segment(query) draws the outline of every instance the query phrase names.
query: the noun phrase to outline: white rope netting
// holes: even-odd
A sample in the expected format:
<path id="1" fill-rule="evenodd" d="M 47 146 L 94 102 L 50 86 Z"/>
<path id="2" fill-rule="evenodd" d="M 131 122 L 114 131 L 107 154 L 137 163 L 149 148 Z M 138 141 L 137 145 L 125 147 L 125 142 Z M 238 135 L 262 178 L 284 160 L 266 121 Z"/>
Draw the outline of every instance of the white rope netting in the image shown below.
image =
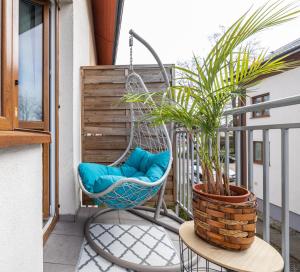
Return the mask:
<path id="1" fill-rule="evenodd" d="M 170 150 L 170 147 L 168 141 L 169 136 L 165 126 L 154 126 L 149 119 L 145 119 L 145 117 L 149 112 L 151 110 L 150 105 L 142 103 L 134 103 L 131 107 L 131 122 L 133 122 L 132 148 L 137 146 L 154 153 L 161 152 L 166 150 Z M 127 92 L 136 94 L 149 92 L 142 79 L 139 75 L 134 72 L 132 72 L 128 77 L 126 84 L 126 88 Z"/>

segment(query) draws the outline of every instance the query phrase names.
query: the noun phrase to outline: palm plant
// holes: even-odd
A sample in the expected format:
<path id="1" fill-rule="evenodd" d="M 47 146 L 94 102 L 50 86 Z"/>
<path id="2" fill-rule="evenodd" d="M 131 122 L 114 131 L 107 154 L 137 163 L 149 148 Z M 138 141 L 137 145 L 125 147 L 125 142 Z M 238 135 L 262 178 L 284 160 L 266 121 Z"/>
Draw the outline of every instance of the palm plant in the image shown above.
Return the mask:
<path id="1" fill-rule="evenodd" d="M 244 97 L 246 89 L 258 83 L 262 76 L 278 72 L 295 67 L 296 63 L 287 61 L 285 56 L 280 57 L 276 56 L 267 57 L 267 50 L 263 50 L 256 56 L 252 55 L 251 43 L 246 43 L 250 37 L 266 29 L 282 24 L 295 18 L 300 10 L 292 3 L 285 4 L 284 1 L 277 1 L 272 3 L 268 2 L 253 12 L 249 11 L 244 14 L 225 32 L 215 44 L 205 58 L 201 59 L 194 56 L 194 68 L 176 67 L 181 74 L 180 83 L 175 86 L 169 88 L 167 92 L 132 94 L 128 93 L 123 97 L 123 101 L 148 104 L 152 109 L 146 117 L 150 121 L 155 125 L 163 123 L 174 123 L 185 128 L 190 136 L 195 129 L 201 132 L 197 138 L 199 146 L 198 152 L 201 157 L 204 187 L 205 192 L 224 195 L 230 195 L 228 179 L 223 170 L 220 161 L 220 152 L 218 142 L 218 129 L 221 125 L 222 116 L 226 107 L 233 99 Z"/>

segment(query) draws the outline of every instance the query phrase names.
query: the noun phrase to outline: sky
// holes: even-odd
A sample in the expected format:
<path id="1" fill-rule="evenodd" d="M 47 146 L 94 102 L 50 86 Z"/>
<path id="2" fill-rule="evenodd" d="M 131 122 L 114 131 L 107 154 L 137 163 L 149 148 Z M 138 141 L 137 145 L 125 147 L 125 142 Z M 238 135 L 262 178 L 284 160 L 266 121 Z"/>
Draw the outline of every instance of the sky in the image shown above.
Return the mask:
<path id="1" fill-rule="evenodd" d="M 245 12 L 250 8 L 254 9 L 265 3 L 267 0 L 161 0 L 125 0 L 117 57 L 116 64 L 129 64 L 129 47 L 128 42 L 129 36 L 128 31 L 132 29 L 150 43 L 165 64 L 177 63 L 190 60 L 194 54 L 198 56 L 204 56 L 209 50 L 211 46 L 209 38 L 213 33 L 220 32 L 220 26 L 228 27 Z M 275 28 L 267 30 L 255 37 L 260 47 L 268 49 L 272 51 L 296 39 L 300 38 L 300 18 Z M 142 44 L 135 40 L 133 50 L 133 64 L 151 64 L 156 63 L 152 56 Z"/>

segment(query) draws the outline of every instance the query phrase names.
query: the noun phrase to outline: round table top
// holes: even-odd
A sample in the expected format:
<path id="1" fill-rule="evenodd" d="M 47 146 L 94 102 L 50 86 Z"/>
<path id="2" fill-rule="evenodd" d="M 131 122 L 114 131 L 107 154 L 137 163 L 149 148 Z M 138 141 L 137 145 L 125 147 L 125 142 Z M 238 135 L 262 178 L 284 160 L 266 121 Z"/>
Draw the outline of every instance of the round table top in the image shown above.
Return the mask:
<path id="1" fill-rule="evenodd" d="M 185 245 L 189 247 L 195 253 L 211 262 L 221 266 L 225 268 L 240 272 L 275 272 L 283 270 L 284 264 L 282 256 L 269 244 L 260 238 L 256 237 L 250 248 L 243 251 L 231 251 L 216 247 L 206 242 L 196 235 L 194 231 L 194 221 L 189 221 L 184 223 L 180 226 L 179 233 L 180 236 Z"/>

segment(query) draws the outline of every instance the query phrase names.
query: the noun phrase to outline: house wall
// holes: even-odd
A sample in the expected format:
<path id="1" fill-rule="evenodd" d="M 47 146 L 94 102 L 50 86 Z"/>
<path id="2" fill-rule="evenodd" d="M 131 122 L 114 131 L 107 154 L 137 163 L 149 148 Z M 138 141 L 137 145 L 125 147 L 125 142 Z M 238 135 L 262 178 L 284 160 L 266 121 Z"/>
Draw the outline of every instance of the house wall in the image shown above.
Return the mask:
<path id="1" fill-rule="evenodd" d="M 59 176 L 60 184 L 59 190 L 60 208 L 60 213 L 63 219 L 72 219 L 78 208 L 80 203 L 79 194 L 79 189 L 77 185 L 77 167 L 81 159 L 80 154 L 80 98 L 81 94 L 80 67 L 86 65 L 96 65 L 96 55 L 95 44 L 93 36 L 93 25 L 91 7 L 91 2 L 88 0 L 75 0 L 71 3 L 62 3 L 60 13 L 60 99 L 59 97 L 60 104 L 59 123 L 60 135 L 59 166 L 60 172 Z"/>
<path id="2" fill-rule="evenodd" d="M 0 180 L 1 186 L 0 209 L 0 216 L 1 220 L 0 227 L 0 271 L 20 271 L 20 269 L 25 272 L 42 271 L 43 257 L 42 209 L 42 149 L 41 145 L 29 145 L 20 147 L 0 149 Z"/>
<path id="3" fill-rule="evenodd" d="M 292 70 L 264 79 L 259 85 L 255 86 L 249 94 L 247 103 L 251 104 L 250 97 L 265 93 L 270 93 L 270 100 L 280 99 L 288 96 L 299 95 L 300 91 L 300 67 Z M 291 225 L 300 230 L 300 204 L 299 200 L 300 192 L 300 188 L 299 184 L 300 178 L 299 164 L 300 158 L 300 129 L 290 130 L 289 141 L 289 159 L 290 165 L 289 170 L 290 184 L 289 193 L 291 217 Z M 273 208 L 271 212 L 276 219 L 280 219 L 279 215 L 281 203 L 281 132 L 278 130 L 270 130 L 270 200 Z M 247 125 L 262 125 L 269 124 L 292 123 L 300 122 L 300 105 L 270 110 L 270 117 L 262 118 L 256 118 L 252 119 L 250 114 L 247 115 Z M 255 163 L 253 168 L 254 182 L 254 190 L 258 197 L 262 199 L 263 195 L 263 166 Z M 255 131 L 253 137 L 253 141 L 262 141 L 262 132 Z"/>

